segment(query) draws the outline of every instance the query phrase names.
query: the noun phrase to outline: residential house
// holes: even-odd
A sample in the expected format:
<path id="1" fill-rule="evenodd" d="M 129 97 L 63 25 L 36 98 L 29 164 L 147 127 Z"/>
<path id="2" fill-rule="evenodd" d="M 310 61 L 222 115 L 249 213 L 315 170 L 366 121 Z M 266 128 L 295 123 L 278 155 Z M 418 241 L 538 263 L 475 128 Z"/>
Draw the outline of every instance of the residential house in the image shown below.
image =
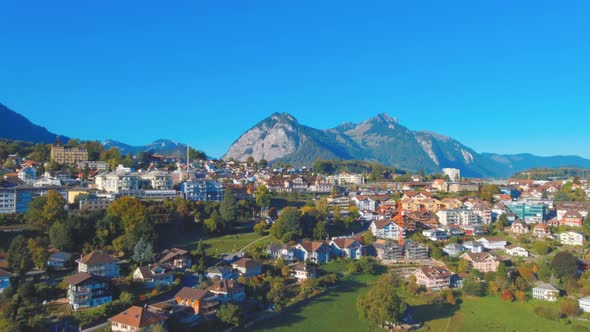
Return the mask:
<path id="1" fill-rule="evenodd" d="M 530 232 L 528 224 L 521 220 L 516 220 L 518 221 L 513 222 L 510 228 L 510 232 L 513 234 L 518 235 L 528 234 Z"/>
<path id="2" fill-rule="evenodd" d="M 208 288 L 208 291 L 214 295 L 216 300 L 221 303 L 232 302 L 243 302 L 246 297 L 244 287 L 235 281 L 230 279 L 229 280 L 219 279 L 214 281 L 213 285 Z"/>
<path id="3" fill-rule="evenodd" d="M 28 166 L 18 171 L 18 178 L 24 182 L 28 184 L 32 184 L 33 183 L 37 180 L 37 176 L 35 168 Z"/>
<path id="4" fill-rule="evenodd" d="M 464 209 L 460 209 L 458 210 L 441 210 L 435 213 L 439 219 L 440 224 L 445 225 L 476 225 L 481 223 L 479 215 L 475 211 Z"/>
<path id="5" fill-rule="evenodd" d="M 435 229 L 427 229 L 422 232 L 423 236 L 427 238 L 432 241 L 445 241 L 449 239 L 450 235 L 446 232 L 441 230 Z"/>
<path id="6" fill-rule="evenodd" d="M 295 248 L 291 246 L 284 244 L 269 244 L 266 248 L 266 252 L 270 258 L 274 259 L 283 258 L 285 261 L 290 262 L 294 261 L 296 259 L 295 252 Z"/>
<path id="7" fill-rule="evenodd" d="M 506 247 L 506 253 L 510 255 L 511 256 L 523 257 L 527 257 L 529 256 L 529 252 L 525 249 L 519 246 L 514 245 L 510 245 Z"/>
<path id="8" fill-rule="evenodd" d="M 72 254 L 55 249 L 50 249 L 48 258 L 47 263 L 47 267 L 54 268 L 64 268 L 67 263 L 70 262 L 71 257 L 72 259 Z"/>
<path id="9" fill-rule="evenodd" d="M 168 249 L 162 252 L 162 256 L 158 262 L 158 264 L 168 264 L 172 265 L 175 269 L 180 271 L 184 271 L 191 268 L 192 264 L 192 258 L 189 252 L 185 250 L 177 248 L 171 248 L 173 249 Z"/>
<path id="10" fill-rule="evenodd" d="M 303 263 L 299 263 L 294 266 L 290 268 L 291 272 L 291 275 L 295 278 L 300 282 L 301 282 L 307 279 L 311 279 L 316 278 L 316 269 L 314 266 L 305 264 Z"/>
<path id="11" fill-rule="evenodd" d="M 489 250 L 496 249 L 504 250 L 507 244 L 507 243 L 504 239 L 497 237 L 484 237 L 477 240 L 479 242 L 484 246 L 484 248 Z"/>
<path id="12" fill-rule="evenodd" d="M 568 232 L 561 233 L 559 234 L 560 242 L 565 245 L 583 245 L 585 238 L 584 234 L 579 232 L 571 231 L 566 231 Z"/>
<path id="13" fill-rule="evenodd" d="M 0 294 L 2 294 L 4 290 L 10 287 L 11 285 L 11 283 L 10 278 L 14 276 L 15 275 L 11 273 L 0 268 Z"/>
<path id="14" fill-rule="evenodd" d="M 407 262 L 423 262 L 429 259 L 429 250 L 428 246 L 424 245 L 412 240 L 408 240 L 404 242 L 403 248 L 404 252 L 404 257 Z"/>
<path id="15" fill-rule="evenodd" d="M 229 266 L 215 266 L 208 269 L 207 269 L 206 273 L 206 277 L 210 279 L 229 279 L 233 277 L 233 268 Z"/>
<path id="16" fill-rule="evenodd" d="M 433 181 L 432 186 L 433 189 L 440 192 L 447 192 L 448 190 L 448 183 L 443 179 L 437 179 Z"/>
<path id="17" fill-rule="evenodd" d="M 579 299 L 579 307 L 583 312 L 588 313 L 590 312 L 590 296 L 586 296 L 586 297 Z"/>
<path id="18" fill-rule="evenodd" d="M 481 253 L 485 250 L 483 245 L 479 242 L 475 241 L 466 241 L 468 242 L 464 242 L 463 245 L 465 248 L 473 253 Z"/>
<path id="19" fill-rule="evenodd" d="M 87 272 L 80 272 L 68 277 L 63 281 L 68 285 L 68 293 L 67 298 L 70 305 L 73 310 L 96 307 L 103 304 L 112 302 L 112 295 L 110 282 L 107 278 L 91 274 Z"/>
<path id="20" fill-rule="evenodd" d="M 353 259 L 358 259 L 363 256 L 363 250 L 364 246 L 354 239 L 348 238 L 339 238 L 330 240 L 330 246 L 334 254 L 338 257 L 345 257 Z"/>
<path id="21" fill-rule="evenodd" d="M 375 249 L 377 254 L 377 258 L 381 260 L 397 261 L 401 261 L 405 258 L 403 246 L 401 246 L 397 243 L 392 240 L 388 239 L 378 239 L 372 244 Z"/>
<path id="22" fill-rule="evenodd" d="M 249 258 L 242 258 L 232 264 L 232 268 L 238 271 L 238 275 L 246 277 L 253 277 L 262 274 L 262 264 L 259 263 Z"/>
<path id="23" fill-rule="evenodd" d="M 310 260 L 315 263 L 322 264 L 330 261 L 331 248 L 324 242 L 320 241 L 303 241 L 295 246 L 295 250 L 296 248 L 295 254 L 298 259 L 302 261 Z"/>
<path id="24" fill-rule="evenodd" d="M 541 283 L 534 287 L 532 291 L 534 300 L 535 299 L 543 300 L 545 301 L 556 302 L 559 296 L 560 292 L 557 288 L 549 284 Z"/>
<path id="25" fill-rule="evenodd" d="M 472 236 L 481 236 L 486 234 L 487 232 L 484 226 L 482 225 L 467 225 L 465 226 L 461 226 L 461 228 L 465 231 L 465 235 Z"/>
<path id="26" fill-rule="evenodd" d="M 152 288 L 158 285 L 168 286 L 173 283 L 174 277 L 173 270 L 171 266 L 157 264 L 152 265 L 144 266 L 137 267 L 133 275 L 133 279 L 143 282 L 148 288 Z"/>
<path id="27" fill-rule="evenodd" d="M 185 307 L 189 307 L 193 309 L 194 315 L 198 315 L 209 312 L 212 308 L 216 307 L 219 303 L 216 299 L 215 295 L 206 290 L 199 289 L 195 288 L 183 287 L 174 297 L 178 305 Z"/>
<path id="28" fill-rule="evenodd" d="M 89 273 L 93 275 L 100 276 L 108 278 L 116 278 L 120 277 L 119 270 L 118 260 L 117 260 L 103 251 L 101 250 L 96 250 L 76 261 L 78 264 L 78 272 L 85 272 Z"/>
<path id="29" fill-rule="evenodd" d="M 500 262 L 499 258 L 495 255 L 490 253 L 475 253 L 469 252 L 464 254 L 459 258 L 469 261 L 472 268 L 479 271 L 483 273 L 491 272 L 495 272 L 499 266 Z"/>
<path id="30" fill-rule="evenodd" d="M 165 323 L 166 317 L 149 311 L 148 309 L 138 306 L 133 306 L 109 319 L 112 332 L 126 332 L 130 331 L 139 332 L 145 332 L 152 331 L 158 327 L 162 331 L 166 331 Z"/>
<path id="31" fill-rule="evenodd" d="M 583 216 L 576 210 L 568 210 L 560 221 L 560 225 L 563 225 L 573 227 L 582 227 L 584 220 Z"/>
<path id="32" fill-rule="evenodd" d="M 451 257 L 457 257 L 461 255 L 466 249 L 463 245 L 456 243 L 450 243 L 443 247 L 442 251 L 446 253 Z"/>
<path id="33" fill-rule="evenodd" d="M 436 291 L 451 287 L 450 286 L 450 280 L 453 273 L 445 267 L 437 266 L 433 267 L 429 267 L 423 266 L 414 272 L 414 276 L 416 277 L 416 283 L 425 287 L 429 290 Z"/>
<path id="34" fill-rule="evenodd" d="M 375 220 L 371 223 L 370 228 L 371 232 L 376 238 L 380 238 L 397 240 L 400 238 L 404 238 L 405 234 L 404 228 L 396 224 L 393 220 L 383 219 L 381 220 Z"/>
<path id="35" fill-rule="evenodd" d="M 377 202 L 373 199 L 371 197 L 365 196 L 354 196 L 351 200 L 357 207 L 360 211 L 361 210 L 375 211 L 377 206 Z"/>
<path id="36" fill-rule="evenodd" d="M 435 228 L 438 230 L 442 231 L 446 233 L 451 237 L 461 237 L 465 235 L 465 231 L 463 229 L 446 225 L 439 225 Z"/>
<path id="37" fill-rule="evenodd" d="M 550 227 L 546 224 L 542 223 L 538 223 L 533 227 L 532 234 L 533 237 L 542 239 L 551 236 L 552 234 Z"/>

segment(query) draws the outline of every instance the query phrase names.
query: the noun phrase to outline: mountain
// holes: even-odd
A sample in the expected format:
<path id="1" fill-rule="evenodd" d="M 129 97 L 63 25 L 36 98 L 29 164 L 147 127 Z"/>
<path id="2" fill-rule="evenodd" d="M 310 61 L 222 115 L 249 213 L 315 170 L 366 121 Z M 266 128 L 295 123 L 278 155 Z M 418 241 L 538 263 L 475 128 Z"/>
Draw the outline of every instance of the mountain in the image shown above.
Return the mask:
<path id="1" fill-rule="evenodd" d="M 404 170 L 417 171 L 423 169 L 427 172 L 440 172 L 443 167 L 459 168 L 466 177 L 507 177 L 515 172 L 533 167 L 552 167 L 567 166 L 590 167 L 590 160 L 575 156 L 540 157 L 528 154 L 514 155 L 503 155 L 487 153 L 479 153 L 450 137 L 427 131 L 412 131 L 398 123 L 397 119 L 383 113 L 357 124 L 348 122 L 331 129 L 321 130 L 302 125 L 292 115 L 285 113 L 274 113 L 241 135 L 231 146 L 223 158 L 228 159 L 244 160 L 251 156 L 257 160 L 263 159 L 274 162 L 288 162 L 295 165 L 309 165 L 318 159 L 358 160 L 375 161 Z"/>
<path id="2" fill-rule="evenodd" d="M 58 135 L 49 131 L 45 128 L 33 123 L 23 116 L 11 110 L 4 105 L 0 103 L 0 138 L 4 138 L 14 140 L 18 140 L 38 143 L 42 142 L 47 143 L 53 143 L 58 137 L 62 142 L 66 142 L 70 139 L 65 136 Z"/>
<path id="3" fill-rule="evenodd" d="M 132 146 L 118 141 L 112 140 L 107 140 L 103 142 L 104 148 L 108 150 L 113 147 L 116 148 L 124 155 L 131 153 L 131 154 L 135 155 L 140 152 L 144 152 L 151 151 L 149 152 L 165 155 L 179 155 L 183 156 L 186 155 L 186 151 L 187 145 L 185 144 L 165 139 L 159 139 L 150 144 L 145 145 L 141 146 Z"/>

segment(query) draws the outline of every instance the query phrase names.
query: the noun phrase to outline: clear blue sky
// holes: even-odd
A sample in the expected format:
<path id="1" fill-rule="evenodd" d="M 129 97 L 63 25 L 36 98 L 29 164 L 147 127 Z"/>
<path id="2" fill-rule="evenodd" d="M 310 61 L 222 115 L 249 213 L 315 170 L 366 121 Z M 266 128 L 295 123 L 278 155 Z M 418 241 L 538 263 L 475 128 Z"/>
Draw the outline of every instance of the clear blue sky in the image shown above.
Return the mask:
<path id="1" fill-rule="evenodd" d="M 357 122 L 384 111 L 399 118 L 400 123 L 414 130 L 431 130 L 454 137 L 480 152 L 590 155 L 590 2 L 586 1 L 327 1 L 217 1 L 5 1 L 0 4 L 0 102 L 57 133 L 85 139 L 116 139 L 132 144 L 144 144 L 163 137 L 188 143 L 215 156 L 220 156 L 241 133 L 273 112 L 290 112 L 302 123 L 319 128 L 329 128 L 345 121 Z"/>

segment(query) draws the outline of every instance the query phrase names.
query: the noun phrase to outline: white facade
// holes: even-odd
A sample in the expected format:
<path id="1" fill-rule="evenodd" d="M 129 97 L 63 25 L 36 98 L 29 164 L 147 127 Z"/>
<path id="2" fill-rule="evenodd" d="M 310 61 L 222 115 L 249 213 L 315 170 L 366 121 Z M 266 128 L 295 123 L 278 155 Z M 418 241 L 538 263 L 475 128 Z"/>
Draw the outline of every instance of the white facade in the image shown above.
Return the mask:
<path id="1" fill-rule="evenodd" d="M 527 257 L 529 256 L 529 252 L 525 249 L 521 247 L 515 247 L 511 248 L 507 248 L 506 251 L 509 255 L 519 257 Z"/>
<path id="2" fill-rule="evenodd" d="M 579 304 L 580 310 L 587 313 L 590 312 L 590 296 L 589 296 L 579 299 Z"/>
<path id="3" fill-rule="evenodd" d="M 448 176 L 453 182 L 459 182 L 461 179 L 461 173 L 459 169 L 453 168 L 443 168 L 442 170 L 443 174 Z"/>
<path id="4" fill-rule="evenodd" d="M 173 181 L 171 176 L 168 172 L 158 171 L 152 171 L 141 175 L 141 179 L 148 184 L 151 189 L 160 190 L 168 190 L 173 188 Z"/>
<path id="5" fill-rule="evenodd" d="M 475 211 L 463 209 L 453 209 L 449 210 L 441 210 L 435 213 L 439 219 L 440 224 L 445 225 L 472 225 L 480 223 L 479 215 Z"/>
<path id="6" fill-rule="evenodd" d="M 533 298 L 546 301 L 555 302 L 559 296 L 559 290 L 553 286 L 548 284 L 541 284 L 534 288 L 533 289 Z"/>
<path id="7" fill-rule="evenodd" d="M 112 172 L 108 173 L 105 173 L 95 176 L 95 182 L 98 190 L 114 193 L 118 193 L 122 191 L 135 191 L 139 189 L 139 185 L 140 179 L 137 173 L 125 172 Z"/>
<path id="8" fill-rule="evenodd" d="M 36 174 L 36 170 L 32 167 L 26 167 L 18 172 L 18 178 L 24 182 L 28 183 L 32 183 L 36 181 L 37 177 Z"/>
<path id="9" fill-rule="evenodd" d="M 376 220 L 371 223 L 370 228 L 373 235 L 378 238 L 391 239 L 396 240 L 405 235 L 403 228 L 399 227 L 395 222 L 391 221 L 380 220 Z"/>
<path id="10" fill-rule="evenodd" d="M 567 231 L 569 232 L 560 233 L 559 236 L 561 244 L 568 245 L 583 245 L 584 239 L 584 235 L 581 233 L 576 232 L 572 231 Z"/>

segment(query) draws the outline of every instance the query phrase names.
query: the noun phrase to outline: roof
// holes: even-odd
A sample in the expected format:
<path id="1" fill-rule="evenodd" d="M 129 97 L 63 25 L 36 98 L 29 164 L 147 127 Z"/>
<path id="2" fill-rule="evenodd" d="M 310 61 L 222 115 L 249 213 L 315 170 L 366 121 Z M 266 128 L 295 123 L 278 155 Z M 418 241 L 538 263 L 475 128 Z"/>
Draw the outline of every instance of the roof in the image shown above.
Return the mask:
<path id="1" fill-rule="evenodd" d="M 303 241 L 299 244 L 305 251 L 310 252 L 315 252 L 319 250 L 325 243 L 320 241 Z"/>
<path id="2" fill-rule="evenodd" d="M 392 223 L 393 223 L 393 221 L 388 219 L 381 219 L 379 220 L 374 220 L 373 222 L 375 225 L 377 229 L 382 229 L 388 225 Z"/>
<path id="3" fill-rule="evenodd" d="M 483 237 L 479 239 L 478 240 L 478 241 L 485 240 L 488 242 L 505 242 L 507 241 L 502 238 L 498 237 Z"/>
<path id="4" fill-rule="evenodd" d="M 78 260 L 81 263 L 89 265 L 96 265 L 100 264 L 113 263 L 117 262 L 117 260 L 103 251 L 101 250 L 96 250 Z"/>
<path id="5" fill-rule="evenodd" d="M 549 284 L 543 283 L 538 283 L 535 288 L 547 290 L 560 292 L 559 291 L 559 289 Z"/>
<path id="6" fill-rule="evenodd" d="M 522 247 L 517 245 L 508 245 L 510 246 L 506 246 L 507 251 L 508 250 L 517 249 L 517 248 L 522 249 L 526 251 L 527 250 Z"/>
<path id="7" fill-rule="evenodd" d="M 14 274 L 2 269 L 1 267 L 0 270 L 0 277 L 8 277 L 6 276 L 10 277 L 15 275 Z"/>
<path id="8" fill-rule="evenodd" d="M 142 307 L 133 306 L 121 313 L 111 318 L 110 321 L 129 326 L 137 328 L 141 328 L 156 324 L 167 319 L 163 316 L 153 313 Z"/>
<path id="9" fill-rule="evenodd" d="M 338 239 L 333 239 L 332 242 L 338 246 L 340 248 L 348 248 L 352 246 L 353 244 L 358 243 L 355 239 L 347 238 L 340 238 Z"/>
<path id="10" fill-rule="evenodd" d="M 317 269 L 313 266 L 304 264 L 305 263 L 299 263 L 292 267 L 291 266 L 291 270 L 294 271 L 302 271 L 309 272 L 313 272 Z"/>
<path id="11" fill-rule="evenodd" d="M 86 281 L 93 279 L 101 280 L 105 280 L 107 279 L 101 277 L 90 274 L 86 272 L 79 272 L 75 274 L 68 277 L 64 279 L 64 282 L 69 285 L 74 285 L 72 286 L 78 285 Z"/>
<path id="12" fill-rule="evenodd" d="M 203 298 L 207 295 L 208 291 L 206 290 L 199 289 L 195 288 L 183 287 L 175 296 L 175 298 L 187 299 L 192 300 L 199 300 Z"/>
<path id="13" fill-rule="evenodd" d="M 286 244 L 269 244 L 266 248 L 266 250 L 273 251 L 286 250 L 290 250 L 294 249 L 290 246 Z"/>
<path id="14" fill-rule="evenodd" d="M 261 264 L 249 258 L 241 258 L 241 259 L 231 264 L 241 268 L 251 268 L 255 266 L 260 265 Z"/>
<path id="15" fill-rule="evenodd" d="M 450 277 L 453 273 L 446 268 L 444 267 L 428 267 L 424 266 L 417 269 L 420 271 L 429 279 L 434 278 L 443 278 Z"/>
<path id="16" fill-rule="evenodd" d="M 498 257 L 493 254 L 489 253 L 479 253 L 467 252 L 460 257 L 462 258 L 468 256 L 472 262 L 483 262 L 488 261 L 490 257 L 492 260 L 497 261 L 499 260 Z"/>
<path id="17" fill-rule="evenodd" d="M 182 249 L 176 248 L 171 248 L 173 249 L 166 250 L 163 252 L 164 256 L 160 259 L 158 263 L 164 263 L 173 259 L 177 257 L 178 256 L 183 256 L 189 253 L 188 252 L 188 251 Z"/>
<path id="18" fill-rule="evenodd" d="M 212 292 L 225 293 L 229 293 L 236 290 L 241 288 L 241 286 L 235 281 L 230 279 L 230 280 L 219 279 L 214 282 L 213 285 L 208 288 L 208 290 Z"/>

